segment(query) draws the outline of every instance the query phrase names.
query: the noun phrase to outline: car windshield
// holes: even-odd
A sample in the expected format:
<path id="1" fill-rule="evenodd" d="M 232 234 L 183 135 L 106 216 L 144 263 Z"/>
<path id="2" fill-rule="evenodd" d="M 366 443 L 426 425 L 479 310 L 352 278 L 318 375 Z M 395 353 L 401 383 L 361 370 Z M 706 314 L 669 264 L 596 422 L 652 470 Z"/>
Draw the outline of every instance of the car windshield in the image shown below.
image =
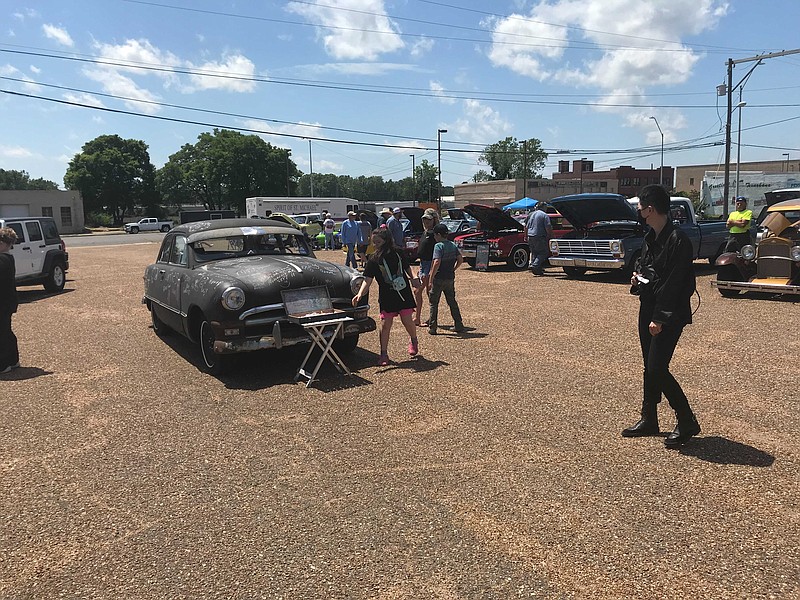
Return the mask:
<path id="1" fill-rule="evenodd" d="M 243 235 L 205 239 L 192 243 L 196 260 L 200 263 L 223 259 L 257 255 L 311 255 L 310 250 L 303 236 L 290 234 L 263 234 L 259 235 Z"/>
<path id="2" fill-rule="evenodd" d="M 299 224 L 307 224 L 308 220 L 308 217 L 300 215 L 291 215 L 290 219 L 291 218 L 293 219 Z"/>
<path id="3" fill-rule="evenodd" d="M 459 220 L 443 219 L 442 218 L 441 223 L 447 226 L 448 230 L 452 233 L 454 233 L 458 231 L 463 221 Z"/>

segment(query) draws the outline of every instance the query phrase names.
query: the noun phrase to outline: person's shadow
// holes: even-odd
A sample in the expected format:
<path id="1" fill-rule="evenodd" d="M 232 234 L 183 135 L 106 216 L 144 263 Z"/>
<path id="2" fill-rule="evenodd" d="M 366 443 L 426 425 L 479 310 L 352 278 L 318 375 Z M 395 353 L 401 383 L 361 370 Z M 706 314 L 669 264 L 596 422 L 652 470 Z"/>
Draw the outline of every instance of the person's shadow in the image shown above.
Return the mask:
<path id="1" fill-rule="evenodd" d="M 692 456 L 705 461 L 719 464 L 740 465 L 756 467 L 770 467 L 776 459 L 773 455 L 749 445 L 718 436 L 694 438 L 691 442 L 680 448 L 681 454 Z"/>

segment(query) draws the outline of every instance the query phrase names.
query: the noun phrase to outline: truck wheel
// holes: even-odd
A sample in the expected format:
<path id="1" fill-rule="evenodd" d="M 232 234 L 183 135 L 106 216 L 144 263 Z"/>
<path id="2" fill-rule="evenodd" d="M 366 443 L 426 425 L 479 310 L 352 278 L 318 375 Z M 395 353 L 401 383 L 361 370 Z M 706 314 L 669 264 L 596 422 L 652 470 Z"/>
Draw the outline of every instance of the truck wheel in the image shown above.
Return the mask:
<path id="1" fill-rule="evenodd" d="M 164 233 L 168 232 L 170 229 L 169 225 L 163 225 L 160 230 Z"/>
<path id="2" fill-rule="evenodd" d="M 508 265 L 518 270 L 523 270 L 528 268 L 529 264 L 529 250 L 521 245 L 512 250 L 512 252 L 507 261 Z"/>
<path id="3" fill-rule="evenodd" d="M 720 267 L 717 276 L 717 281 L 741 281 L 741 277 L 739 277 L 738 269 L 732 265 L 727 265 Z M 721 296 L 727 298 L 733 298 L 738 296 L 741 290 L 717 288 Z"/>
<path id="4" fill-rule="evenodd" d="M 51 292 L 58 292 L 63 290 L 66 279 L 63 262 L 55 261 L 52 266 L 43 285 L 46 291 Z"/>
<path id="5" fill-rule="evenodd" d="M 564 266 L 563 269 L 567 277 L 576 279 L 582 277 L 586 273 L 587 269 L 582 267 Z"/>
<path id="6" fill-rule="evenodd" d="M 333 348 L 337 354 L 350 354 L 358 347 L 359 335 L 351 335 L 353 336 L 348 336 L 343 339 L 338 339 L 333 342 Z"/>
<path id="7" fill-rule="evenodd" d="M 135 226 L 132 226 L 130 229 L 130 233 L 134 234 L 138 234 L 139 232 L 139 227 Z"/>
<path id="8" fill-rule="evenodd" d="M 204 370 L 210 374 L 216 376 L 222 375 L 227 371 L 230 361 L 230 357 L 225 355 L 214 352 L 214 344 L 216 337 L 212 327 L 208 321 L 203 319 L 200 325 L 198 339 Z"/>
<path id="9" fill-rule="evenodd" d="M 150 308 L 151 316 L 152 328 L 156 335 L 160 337 L 164 337 L 168 335 L 170 331 L 169 327 L 165 324 L 161 320 L 157 315 L 154 305 L 151 304 Z"/>

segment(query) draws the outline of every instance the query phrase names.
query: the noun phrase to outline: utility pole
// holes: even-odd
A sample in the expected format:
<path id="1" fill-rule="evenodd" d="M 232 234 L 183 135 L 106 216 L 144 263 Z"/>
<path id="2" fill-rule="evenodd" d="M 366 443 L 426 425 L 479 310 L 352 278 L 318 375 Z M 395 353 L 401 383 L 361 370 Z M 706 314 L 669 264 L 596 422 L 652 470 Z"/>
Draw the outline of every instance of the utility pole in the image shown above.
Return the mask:
<path id="1" fill-rule="evenodd" d="M 441 194 L 442 180 L 441 157 L 441 133 L 447 133 L 446 129 L 437 129 L 438 155 L 438 183 L 437 206 L 437 211 L 441 214 Z"/>
<path id="2" fill-rule="evenodd" d="M 727 110 L 725 144 L 725 172 L 723 194 L 723 219 L 727 220 L 729 212 L 730 170 L 731 138 L 731 126 L 733 105 L 732 104 L 732 98 L 733 90 L 743 84 L 753 71 L 765 59 L 796 54 L 800 54 L 800 49 L 764 54 L 747 58 L 734 60 L 729 58 L 727 62 Z M 757 61 L 756 63 L 734 87 L 733 83 L 733 68 L 735 64 Z"/>
<path id="3" fill-rule="evenodd" d="M 412 206 L 416 206 L 416 201 L 415 178 L 415 155 L 411 153 L 410 157 L 412 158 Z"/>
<path id="4" fill-rule="evenodd" d="M 528 197 L 527 190 L 527 141 L 523 139 L 522 143 L 523 151 L 523 198 Z"/>

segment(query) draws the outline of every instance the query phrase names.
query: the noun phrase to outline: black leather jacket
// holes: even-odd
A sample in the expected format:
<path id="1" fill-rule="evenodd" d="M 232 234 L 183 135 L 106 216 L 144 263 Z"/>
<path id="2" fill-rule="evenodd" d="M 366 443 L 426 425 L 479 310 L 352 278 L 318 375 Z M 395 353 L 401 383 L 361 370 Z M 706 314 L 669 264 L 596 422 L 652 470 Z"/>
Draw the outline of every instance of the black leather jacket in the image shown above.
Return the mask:
<path id="1" fill-rule="evenodd" d="M 14 257 L 8 253 L 0 253 L 0 313 L 16 313 L 18 306 L 15 279 L 15 264 Z"/>
<path id="2" fill-rule="evenodd" d="M 641 309 L 652 312 L 651 320 L 656 323 L 682 325 L 692 323 L 691 297 L 695 291 L 696 285 L 693 263 L 693 248 L 688 236 L 669 221 L 656 238 L 654 229 L 650 229 L 645 236 L 641 256 L 636 265 L 636 271 L 648 279 L 650 283 L 633 285 L 630 292 L 640 296 Z"/>

